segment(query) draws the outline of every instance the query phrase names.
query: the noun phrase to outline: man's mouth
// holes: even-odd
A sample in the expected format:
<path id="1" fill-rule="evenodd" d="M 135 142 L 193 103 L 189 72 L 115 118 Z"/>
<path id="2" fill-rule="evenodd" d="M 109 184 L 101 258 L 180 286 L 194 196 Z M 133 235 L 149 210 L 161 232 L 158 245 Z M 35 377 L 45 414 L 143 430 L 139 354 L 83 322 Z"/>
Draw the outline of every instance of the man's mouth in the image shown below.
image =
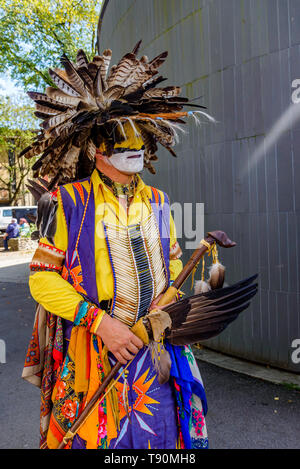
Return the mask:
<path id="1" fill-rule="evenodd" d="M 139 154 L 135 155 L 132 155 L 127 157 L 127 159 L 139 158 L 142 156 Z"/>

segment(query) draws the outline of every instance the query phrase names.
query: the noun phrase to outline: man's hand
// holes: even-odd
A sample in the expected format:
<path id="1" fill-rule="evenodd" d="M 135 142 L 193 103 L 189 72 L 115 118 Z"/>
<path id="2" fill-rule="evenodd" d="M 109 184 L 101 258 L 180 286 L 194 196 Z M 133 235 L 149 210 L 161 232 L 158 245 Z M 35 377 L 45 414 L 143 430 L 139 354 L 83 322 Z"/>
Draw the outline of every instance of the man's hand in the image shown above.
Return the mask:
<path id="1" fill-rule="evenodd" d="M 135 356 L 144 345 L 142 341 L 130 331 L 128 327 L 120 321 L 111 317 L 107 314 L 105 314 L 96 332 L 96 333 L 102 340 L 107 347 L 109 351 L 113 353 L 117 360 L 124 365 Z"/>
<path id="2" fill-rule="evenodd" d="M 176 299 L 174 299 L 170 302 L 167 304 L 162 306 L 158 306 L 158 304 L 160 300 L 163 296 L 163 293 L 162 293 L 156 297 L 152 302 L 150 306 L 149 311 L 154 310 L 152 309 L 158 308 L 163 310 L 163 308 L 167 306 L 176 302 Z"/>

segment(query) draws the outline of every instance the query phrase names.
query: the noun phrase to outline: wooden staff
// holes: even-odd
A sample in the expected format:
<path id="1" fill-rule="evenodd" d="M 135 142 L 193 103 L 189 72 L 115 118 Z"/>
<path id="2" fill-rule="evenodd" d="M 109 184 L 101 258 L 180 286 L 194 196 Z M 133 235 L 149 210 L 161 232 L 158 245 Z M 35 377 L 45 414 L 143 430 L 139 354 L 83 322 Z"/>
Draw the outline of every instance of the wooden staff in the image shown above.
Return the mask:
<path id="1" fill-rule="evenodd" d="M 175 297 L 178 291 L 197 265 L 207 250 L 215 243 L 222 247 L 227 248 L 233 247 L 237 244 L 230 240 L 225 232 L 221 231 L 214 231 L 212 232 L 208 232 L 207 236 L 201 241 L 198 247 L 194 252 L 185 266 L 173 283 L 166 291 L 158 303 L 159 306 L 163 306 L 171 302 Z M 117 362 L 110 372 L 105 378 L 103 382 L 84 409 L 80 416 L 67 433 L 58 447 L 58 449 L 63 449 L 70 439 L 72 440 L 83 423 L 107 387 L 117 374 L 120 369 L 123 365 L 119 362 Z"/>

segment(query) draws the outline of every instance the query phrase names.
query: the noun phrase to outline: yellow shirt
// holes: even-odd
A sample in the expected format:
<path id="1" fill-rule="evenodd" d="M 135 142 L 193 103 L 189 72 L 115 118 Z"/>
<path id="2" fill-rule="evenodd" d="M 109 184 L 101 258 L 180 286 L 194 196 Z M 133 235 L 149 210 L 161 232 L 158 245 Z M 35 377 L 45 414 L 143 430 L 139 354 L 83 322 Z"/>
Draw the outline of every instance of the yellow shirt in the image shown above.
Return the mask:
<path id="1" fill-rule="evenodd" d="M 134 197 L 129 207 L 128 213 L 109 189 L 103 182 L 95 168 L 91 178 L 94 192 L 95 204 L 95 256 L 96 280 L 99 297 L 99 301 L 112 299 L 114 291 L 113 276 L 103 229 L 102 220 L 113 224 L 126 226 L 137 223 L 148 216 L 151 208 L 148 200 L 151 196 L 151 188 L 145 185 L 140 176 Z M 65 319 L 73 321 L 76 308 L 78 304 L 83 298 L 68 281 L 64 280 L 59 273 L 43 271 L 32 274 L 29 279 L 30 290 L 33 298 L 47 310 Z M 54 246 L 63 251 L 67 251 L 68 243 L 68 236 L 67 227 L 60 196 L 58 194 L 57 227 L 54 239 Z M 170 276 L 171 280 L 175 279 L 182 269 L 182 262 L 178 259 L 170 259 Z M 176 231 L 173 219 L 170 214 L 170 251 L 176 244 Z M 66 187 L 70 195 L 74 197 L 74 190 L 71 184 Z M 41 241 L 46 244 L 51 245 L 44 237 Z"/>

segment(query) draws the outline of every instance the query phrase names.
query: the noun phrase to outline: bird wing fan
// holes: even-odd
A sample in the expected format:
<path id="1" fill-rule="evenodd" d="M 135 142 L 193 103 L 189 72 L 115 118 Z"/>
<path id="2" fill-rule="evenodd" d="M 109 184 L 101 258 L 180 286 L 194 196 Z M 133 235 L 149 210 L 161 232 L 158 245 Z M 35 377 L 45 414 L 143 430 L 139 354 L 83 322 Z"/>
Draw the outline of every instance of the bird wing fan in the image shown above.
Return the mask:
<path id="1" fill-rule="evenodd" d="M 186 345 L 191 344 L 214 337 L 224 330 L 239 314 L 249 306 L 251 300 L 257 292 L 257 283 L 253 283 L 257 276 L 256 275 L 235 284 L 225 288 L 200 294 L 180 301 L 165 308 L 164 311 L 168 312 L 172 321 L 172 327 L 166 331 L 166 337 L 171 344 L 176 345 Z"/>

